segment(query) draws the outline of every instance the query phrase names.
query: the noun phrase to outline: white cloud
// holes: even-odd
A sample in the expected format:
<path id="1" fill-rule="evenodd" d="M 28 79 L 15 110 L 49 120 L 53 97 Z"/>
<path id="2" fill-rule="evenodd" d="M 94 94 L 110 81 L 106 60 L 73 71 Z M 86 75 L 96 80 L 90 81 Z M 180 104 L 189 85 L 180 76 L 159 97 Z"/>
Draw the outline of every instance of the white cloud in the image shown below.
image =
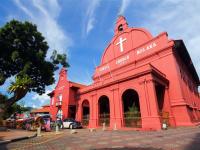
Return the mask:
<path id="1" fill-rule="evenodd" d="M 33 103 L 31 107 L 34 108 L 39 108 L 34 104 Z"/>
<path id="2" fill-rule="evenodd" d="M 32 100 L 36 103 L 33 103 L 38 105 L 36 106 L 41 106 L 50 102 L 50 97 L 46 94 L 48 94 L 53 90 L 47 90 L 44 94 L 40 95 L 37 94 L 33 95 Z"/>
<path id="3" fill-rule="evenodd" d="M 186 0 L 177 1 L 169 0 L 164 0 L 159 2 L 159 7 L 152 7 L 146 12 L 144 13 L 148 13 L 148 19 L 144 20 L 143 24 L 141 25 L 150 30 L 152 33 L 157 34 L 164 31 L 167 31 L 169 35 L 169 38 L 178 39 L 183 39 L 188 50 L 190 54 L 198 74 L 200 75 L 200 63 L 199 59 L 200 55 L 199 50 L 200 36 L 199 32 L 200 22 L 200 1 L 190 0 L 192 1 Z M 156 3 L 156 0 L 155 0 L 150 1 Z"/>
<path id="4" fill-rule="evenodd" d="M 45 37 L 50 47 L 49 51 L 48 52 L 47 57 L 49 57 L 52 52 L 53 49 L 55 49 L 60 53 L 67 53 L 68 48 L 73 44 L 72 40 L 64 31 L 58 23 L 57 19 L 58 19 L 61 9 L 61 8 L 57 0 L 42 0 L 44 1 L 38 0 L 31 0 L 27 2 L 28 1 L 18 0 L 14 0 L 16 6 L 24 12 L 28 18 L 28 20 L 33 22 L 33 23 L 37 24 L 38 28 L 38 29 Z"/>
<path id="5" fill-rule="evenodd" d="M 30 1 L 24 0 L 13 0 L 17 7 L 24 13 L 19 15 L 11 11 L 10 10 L 10 14 L 8 14 L 8 18 L 9 20 L 15 18 L 26 18 L 26 20 L 30 21 L 37 25 L 38 29 L 43 35 L 47 41 L 49 45 L 50 49 L 49 48 L 47 55 L 48 59 L 52 52 L 52 50 L 56 49 L 59 53 L 68 53 L 68 49 L 73 43 L 72 39 L 68 36 L 68 35 L 61 27 L 58 22 L 58 18 L 60 14 L 61 10 L 61 6 L 59 5 L 58 0 L 28 0 Z M 48 86 L 46 91 L 44 95 L 39 95 L 36 93 L 31 93 L 26 96 L 27 97 L 28 97 L 30 101 L 27 101 L 27 105 L 31 106 L 35 108 L 40 107 L 45 104 L 49 103 L 50 99 L 50 98 L 47 94 L 51 92 L 54 88 L 56 84 L 49 86 Z M 58 74 L 56 71 L 55 75 L 56 79 L 58 78 Z"/>
<path id="6" fill-rule="evenodd" d="M 94 28 L 94 25 L 96 21 L 95 16 L 95 11 L 96 9 L 99 5 L 101 0 L 89 0 L 87 4 L 87 8 L 85 16 L 87 17 L 84 19 L 85 28 L 84 29 L 83 36 L 88 35 L 90 31 Z"/>
<path id="7" fill-rule="evenodd" d="M 20 7 L 20 9 L 22 9 L 26 14 L 32 18 L 33 18 L 33 14 L 22 4 L 20 0 L 15 0 L 16 5 Z"/>
<path id="8" fill-rule="evenodd" d="M 125 11 L 129 5 L 131 1 L 132 0 L 122 0 L 121 6 L 120 6 L 119 10 L 118 15 L 123 15 Z"/>
<path id="9" fill-rule="evenodd" d="M 87 34 L 89 34 L 89 32 L 93 29 L 94 25 L 95 18 L 94 20 L 94 18 L 90 18 L 88 21 L 86 31 Z"/>
<path id="10" fill-rule="evenodd" d="M 45 93 L 41 95 L 35 94 L 32 99 L 35 100 L 40 100 L 42 103 L 45 102 L 45 101 L 50 99 L 48 95 L 46 94 L 48 93 Z M 49 93 L 50 93 L 50 91 L 46 91 Z"/>

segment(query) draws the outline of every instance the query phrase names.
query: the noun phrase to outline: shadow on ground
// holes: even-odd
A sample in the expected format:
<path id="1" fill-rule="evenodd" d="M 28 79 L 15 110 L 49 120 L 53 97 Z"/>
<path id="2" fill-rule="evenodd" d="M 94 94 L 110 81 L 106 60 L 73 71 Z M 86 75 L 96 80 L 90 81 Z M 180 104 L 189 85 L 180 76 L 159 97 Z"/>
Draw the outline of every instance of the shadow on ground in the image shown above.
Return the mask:
<path id="1" fill-rule="evenodd" d="M 0 144 L 0 150 L 8 150 L 7 145 L 8 144 Z"/>
<path id="2" fill-rule="evenodd" d="M 200 150 L 200 133 L 197 133 L 193 139 L 192 137 L 192 142 L 183 149 L 184 150 Z M 199 128 L 199 130 L 200 130 L 200 129 Z"/>
<path id="3" fill-rule="evenodd" d="M 158 148 L 148 147 L 142 148 L 144 147 L 120 147 L 118 148 L 107 148 L 93 149 L 90 150 L 162 150 L 164 149 Z"/>
<path id="4" fill-rule="evenodd" d="M 0 150 L 7 150 L 7 149 L 6 145 L 8 144 L 2 144 L 0 143 Z M 0 136 L 0 142 L 5 141 L 4 140 L 4 136 Z M 1 131 L 0 133 L 1 135 Z"/>

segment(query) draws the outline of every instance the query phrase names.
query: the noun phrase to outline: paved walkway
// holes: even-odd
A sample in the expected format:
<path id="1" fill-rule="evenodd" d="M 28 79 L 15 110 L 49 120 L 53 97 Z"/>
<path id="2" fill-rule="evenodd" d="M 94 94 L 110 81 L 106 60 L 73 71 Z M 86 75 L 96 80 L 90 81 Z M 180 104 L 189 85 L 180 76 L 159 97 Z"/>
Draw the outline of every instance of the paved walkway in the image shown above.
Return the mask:
<path id="1" fill-rule="evenodd" d="M 0 142 L 14 139 L 25 137 L 29 137 L 35 135 L 35 132 L 23 130 L 19 130 L 15 129 L 15 130 L 13 129 L 12 131 L 12 129 L 8 131 L 0 131 Z"/>
<path id="2" fill-rule="evenodd" d="M 79 132 L 76 134 L 70 134 L 70 130 L 63 130 L 62 133 L 57 135 L 53 134 L 46 134 L 46 136 L 38 137 L 30 139 L 20 141 L 0 146 L 0 150 L 200 150 L 200 127 L 191 127 L 187 128 L 170 129 L 165 131 L 153 131 L 149 132 L 139 131 L 102 131 L 90 132 L 85 129 L 76 130 Z"/>

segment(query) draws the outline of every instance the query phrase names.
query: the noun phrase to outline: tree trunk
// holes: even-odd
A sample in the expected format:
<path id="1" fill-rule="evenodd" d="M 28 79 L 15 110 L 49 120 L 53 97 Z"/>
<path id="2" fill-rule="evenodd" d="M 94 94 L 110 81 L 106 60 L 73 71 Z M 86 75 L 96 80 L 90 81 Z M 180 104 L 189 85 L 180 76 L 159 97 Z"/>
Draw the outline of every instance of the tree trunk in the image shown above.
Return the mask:
<path id="1" fill-rule="evenodd" d="M 16 92 L 15 92 L 13 97 L 10 98 L 6 101 L 4 109 L 5 110 L 21 99 L 26 95 L 28 91 L 26 90 L 20 90 Z"/>

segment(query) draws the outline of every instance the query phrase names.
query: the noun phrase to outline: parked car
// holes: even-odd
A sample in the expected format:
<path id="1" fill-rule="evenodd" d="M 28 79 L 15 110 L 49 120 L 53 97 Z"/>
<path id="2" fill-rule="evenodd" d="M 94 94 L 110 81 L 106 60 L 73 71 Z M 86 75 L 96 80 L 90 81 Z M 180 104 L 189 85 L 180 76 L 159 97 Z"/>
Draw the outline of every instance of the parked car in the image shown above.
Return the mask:
<path id="1" fill-rule="evenodd" d="M 51 131 L 51 126 L 50 122 L 51 118 L 50 115 L 44 115 L 40 116 L 41 118 L 42 119 L 43 119 L 44 124 L 42 126 L 42 130 L 49 131 Z"/>
<path id="2" fill-rule="evenodd" d="M 63 127 L 63 123 L 61 119 L 59 118 L 58 120 L 58 117 L 56 121 L 52 121 L 51 119 L 51 124 L 50 122 L 52 130 L 55 130 L 56 128 L 56 126 L 57 124 L 60 129 L 64 128 Z"/>
<path id="3" fill-rule="evenodd" d="M 40 116 L 34 117 L 30 117 L 23 121 L 23 123 L 22 128 L 28 130 L 36 130 L 39 125 L 40 122 L 41 126 L 41 129 L 46 131 L 50 131 L 51 130 L 50 125 L 50 115 L 42 115 Z"/>
<path id="4" fill-rule="evenodd" d="M 66 118 L 68 119 L 64 119 L 63 122 L 63 128 L 69 128 L 73 129 L 82 128 L 82 127 L 81 123 L 71 118 Z"/>
<path id="5" fill-rule="evenodd" d="M 14 116 L 12 114 L 10 117 L 6 119 L 6 126 L 9 128 L 16 128 L 16 118 L 12 117 Z"/>
<path id="6" fill-rule="evenodd" d="M 28 118 L 24 120 L 22 125 L 22 129 L 29 130 L 35 130 L 33 125 L 34 123 L 34 119 L 35 121 L 34 117 L 29 117 L 31 118 Z"/>

